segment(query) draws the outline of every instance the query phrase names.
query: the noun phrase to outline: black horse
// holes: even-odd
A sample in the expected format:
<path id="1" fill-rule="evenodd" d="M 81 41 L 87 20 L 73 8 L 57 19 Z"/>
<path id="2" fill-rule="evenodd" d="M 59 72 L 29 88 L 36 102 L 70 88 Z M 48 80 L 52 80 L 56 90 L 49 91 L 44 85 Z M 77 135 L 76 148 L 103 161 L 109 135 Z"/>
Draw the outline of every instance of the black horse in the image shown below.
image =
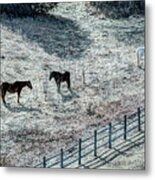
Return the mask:
<path id="1" fill-rule="evenodd" d="M 60 93 L 60 88 L 61 82 L 66 82 L 67 84 L 68 90 L 71 91 L 70 82 L 70 72 L 66 71 L 65 73 L 61 73 L 56 71 L 54 71 L 50 73 L 49 79 L 50 81 L 53 77 L 54 78 L 57 85 L 58 92 Z"/>
<path id="2" fill-rule="evenodd" d="M 19 104 L 19 99 L 22 88 L 24 88 L 26 86 L 31 89 L 32 89 L 32 85 L 30 81 L 17 81 L 13 83 L 3 82 L 0 87 L 1 95 L 2 99 L 4 104 L 6 104 L 5 98 L 6 92 L 13 93 L 17 93 L 18 96 L 17 101 Z"/>

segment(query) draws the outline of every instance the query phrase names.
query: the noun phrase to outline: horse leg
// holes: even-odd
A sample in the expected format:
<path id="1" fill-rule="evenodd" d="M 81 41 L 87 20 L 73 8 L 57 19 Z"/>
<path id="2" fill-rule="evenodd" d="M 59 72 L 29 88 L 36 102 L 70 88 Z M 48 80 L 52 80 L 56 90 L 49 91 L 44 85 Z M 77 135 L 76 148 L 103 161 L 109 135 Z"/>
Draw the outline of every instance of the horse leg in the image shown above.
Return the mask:
<path id="1" fill-rule="evenodd" d="M 67 82 L 67 86 L 69 91 L 72 92 L 71 90 L 70 83 L 70 79 L 68 78 L 66 82 Z"/>
<path id="2" fill-rule="evenodd" d="M 17 102 L 20 103 L 19 101 L 21 90 L 18 90 L 17 95 L 18 95 Z"/>
<path id="3" fill-rule="evenodd" d="M 60 82 L 57 82 L 57 90 L 59 94 L 60 92 Z"/>
<path id="4" fill-rule="evenodd" d="M 140 67 L 140 52 L 138 50 L 137 55 L 137 66 Z"/>
<path id="5" fill-rule="evenodd" d="M 5 98 L 6 92 L 7 91 L 2 90 L 2 99 L 4 104 L 6 104 Z"/>

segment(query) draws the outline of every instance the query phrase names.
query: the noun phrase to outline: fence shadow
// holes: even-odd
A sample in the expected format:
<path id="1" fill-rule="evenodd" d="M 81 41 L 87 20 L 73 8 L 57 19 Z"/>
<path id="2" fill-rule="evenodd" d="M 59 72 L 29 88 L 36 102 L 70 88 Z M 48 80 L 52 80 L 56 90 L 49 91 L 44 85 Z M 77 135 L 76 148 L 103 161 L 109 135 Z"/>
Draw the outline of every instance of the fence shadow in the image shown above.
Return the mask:
<path id="1" fill-rule="evenodd" d="M 5 15 L 2 15 L 1 20 L 2 25 L 7 27 L 10 30 L 15 33 L 17 33 L 23 36 L 23 38 L 27 39 L 38 44 L 40 47 L 44 49 L 44 51 L 50 55 L 55 54 L 60 58 L 62 59 L 71 60 L 78 59 L 84 55 L 84 51 L 88 48 L 91 43 L 91 41 L 89 38 L 89 32 L 80 29 L 79 25 L 74 21 L 61 16 L 51 15 L 39 15 L 33 18 L 32 17 L 22 18 L 16 17 L 18 18 L 11 18 Z"/>
<path id="2" fill-rule="evenodd" d="M 140 146 L 145 143 L 145 123 L 144 119 L 145 109 L 141 108 L 137 108 L 137 111 L 129 115 L 125 115 L 124 120 L 124 126 L 118 126 L 118 122 L 116 122 L 112 125 L 111 123 L 105 128 L 98 129 L 94 131 L 94 135 L 84 139 L 79 139 L 79 143 L 71 147 L 66 150 L 61 149 L 61 152 L 53 156 L 47 158 L 44 155 L 43 161 L 39 164 L 34 167 L 46 167 L 50 168 L 54 167 L 69 168 L 75 168 L 98 169 L 102 168 L 104 169 L 106 164 L 115 165 L 115 162 L 111 162 L 118 157 L 124 156 L 125 158 L 129 156 L 133 152 L 128 151 L 134 148 L 135 151 L 136 147 L 141 148 Z M 127 119 L 132 119 L 132 123 L 127 123 Z M 117 127 L 116 131 L 112 131 L 112 127 Z M 102 134 L 105 136 L 98 136 Z M 54 161 L 57 156 L 58 159 Z M 75 146 L 76 148 L 74 152 Z M 85 149 L 88 148 L 88 150 Z M 128 129 L 127 127 L 128 124 Z"/>
<path id="3" fill-rule="evenodd" d="M 92 169 L 97 169 L 107 164 L 108 164 L 118 157 L 118 156 L 123 155 L 123 156 L 126 155 L 126 152 L 132 149 L 133 148 L 134 148 L 141 145 L 142 144 L 144 144 L 145 139 L 144 132 L 141 132 L 139 133 L 132 138 L 138 138 L 135 141 L 130 139 L 131 140 L 127 140 L 123 142 L 122 142 L 113 148 L 108 150 L 101 154 L 96 157 L 93 157 L 95 158 L 91 160 L 86 162 L 87 163 L 85 163 L 81 165 L 85 168 Z"/>

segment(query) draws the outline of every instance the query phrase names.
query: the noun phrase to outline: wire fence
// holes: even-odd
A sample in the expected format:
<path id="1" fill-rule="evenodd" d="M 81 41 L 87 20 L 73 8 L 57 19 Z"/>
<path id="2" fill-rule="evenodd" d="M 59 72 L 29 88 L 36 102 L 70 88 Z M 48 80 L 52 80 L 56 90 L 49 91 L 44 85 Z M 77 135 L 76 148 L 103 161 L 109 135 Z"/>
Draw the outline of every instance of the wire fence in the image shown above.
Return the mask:
<path id="1" fill-rule="evenodd" d="M 99 129 L 94 130 L 94 134 L 91 136 L 83 139 L 79 139 L 79 142 L 73 146 L 67 149 L 60 149 L 60 152 L 50 157 L 48 157 L 44 156 L 42 162 L 33 167 L 38 168 L 68 168 L 72 167 L 77 168 L 82 165 L 82 161 L 83 163 L 87 158 L 91 156 L 93 157 L 97 157 L 99 152 L 101 151 L 105 151 L 114 147 L 118 144 L 118 139 L 119 141 L 121 140 L 125 141 L 133 135 L 134 133 L 144 131 L 145 127 L 144 126 L 145 122 L 144 118 L 145 116 L 145 112 L 144 108 L 138 108 L 137 111 L 129 115 L 124 115 L 124 120 L 117 122 L 111 122 L 107 125 Z"/>

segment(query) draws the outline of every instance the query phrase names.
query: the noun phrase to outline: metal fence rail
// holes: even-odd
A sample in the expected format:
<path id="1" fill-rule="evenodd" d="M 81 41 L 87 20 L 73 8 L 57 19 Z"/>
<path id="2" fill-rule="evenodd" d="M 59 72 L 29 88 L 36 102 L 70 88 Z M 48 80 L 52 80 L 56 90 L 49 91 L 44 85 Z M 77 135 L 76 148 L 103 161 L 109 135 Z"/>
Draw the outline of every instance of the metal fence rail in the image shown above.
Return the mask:
<path id="1" fill-rule="evenodd" d="M 107 149 L 111 149 L 117 142 L 117 140 L 127 140 L 130 135 L 135 132 L 139 132 L 145 130 L 144 124 L 145 126 L 144 116 L 145 118 L 145 109 L 143 108 L 138 108 L 137 111 L 132 114 L 124 116 L 124 121 L 118 122 L 109 123 L 108 125 L 95 130 L 93 135 L 84 139 L 79 139 L 79 142 L 73 146 L 65 150 L 61 148 L 60 152 L 55 155 L 48 158 L 47 159 L 44 155 L 43 160 L 43 161 L 35 166 L 34 167 L 54 168 L 55 167 L 65 168 L 71 166 L 75 168 L 77 168 L 82 165 L 82 160 L 88 156 L 89 155 L 96 157 L 98 153 L 99 150 L 103 149 L 103 147 Z"/>

